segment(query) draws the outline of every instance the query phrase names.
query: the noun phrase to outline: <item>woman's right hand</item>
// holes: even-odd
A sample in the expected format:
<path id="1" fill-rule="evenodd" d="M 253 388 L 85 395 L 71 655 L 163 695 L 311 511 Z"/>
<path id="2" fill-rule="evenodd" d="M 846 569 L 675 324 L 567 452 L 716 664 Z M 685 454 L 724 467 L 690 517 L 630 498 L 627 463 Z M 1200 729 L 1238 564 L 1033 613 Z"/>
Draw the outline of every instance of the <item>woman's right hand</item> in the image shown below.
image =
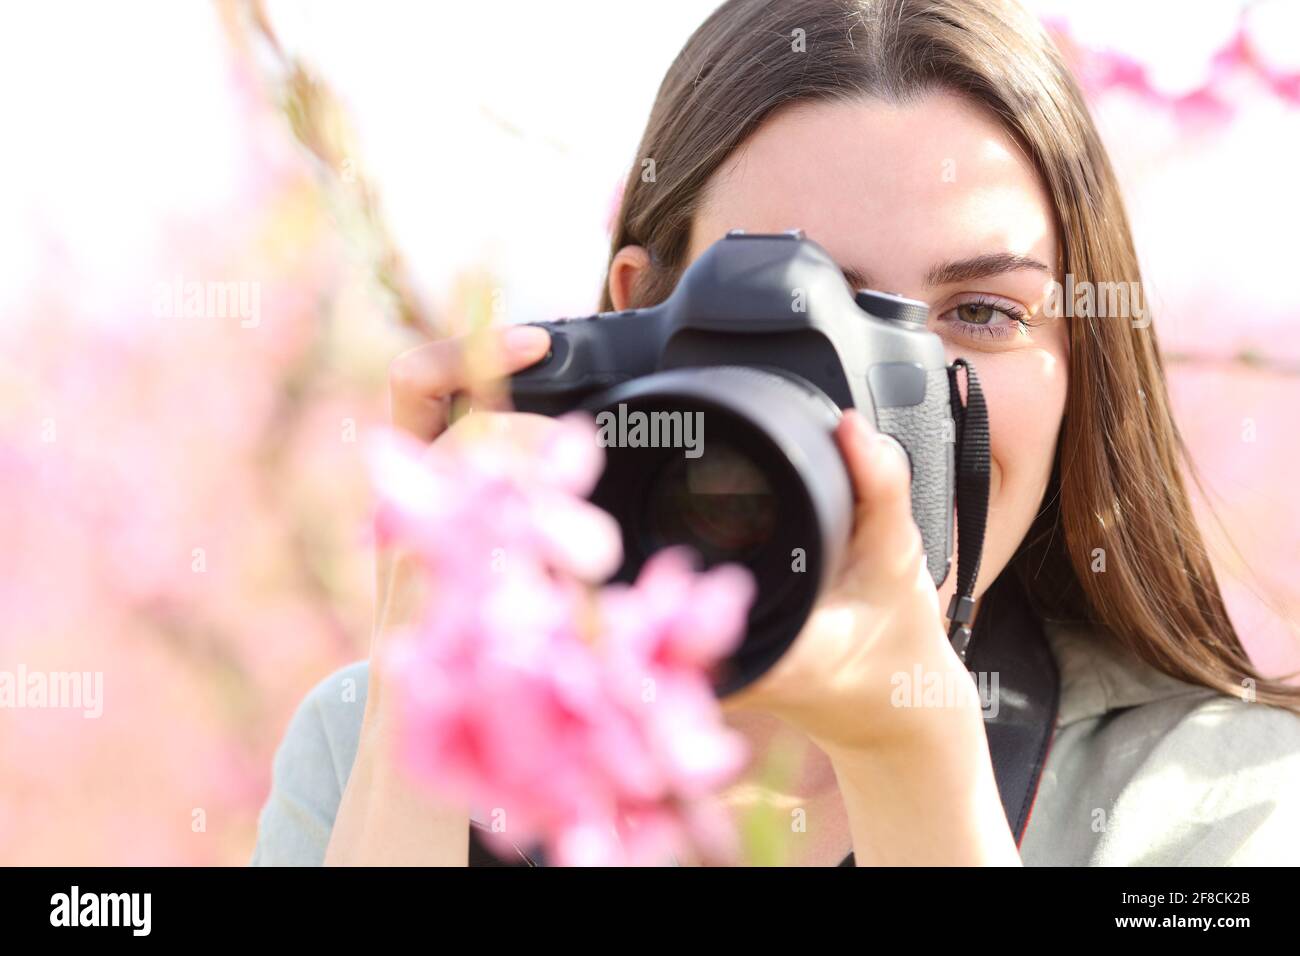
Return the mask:
<path id="1" fill-rule="evenodd" d="M 376 614 L 370 654 L 368 693 L 356 759 L 338 810 L 325 858 L 325 865 L 467 865 L 469 808 L 442 806 L 408 782 L 397 766 L 393 702 L 386 690 L 379 662 L 391 633 L 410 622 L 419 605 L 418 579 L 408 555 L 388 550 L 378 556 Z M 448 437 L 452 397 L 469 386 L 465 338 L 452 338 L 415 347 L 397 357 L 390 367 L 390 414 L 393 425 L 427 442 Z M 497 369 L 508 376 L 543 359 L 549 347 L 549 334 L 531 325 L 494 329 Z M 499 416 L 502 427 L 526 429 L 537 428 L 537 416 L 506 414 Z"/>

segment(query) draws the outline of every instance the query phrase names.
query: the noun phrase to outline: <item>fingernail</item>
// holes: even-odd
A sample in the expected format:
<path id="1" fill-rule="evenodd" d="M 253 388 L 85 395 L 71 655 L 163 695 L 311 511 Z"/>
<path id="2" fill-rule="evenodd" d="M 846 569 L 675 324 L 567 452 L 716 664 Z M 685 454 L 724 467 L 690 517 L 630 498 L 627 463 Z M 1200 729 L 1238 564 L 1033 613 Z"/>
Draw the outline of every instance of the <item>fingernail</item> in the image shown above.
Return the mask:
<path id="1" fill-rule="evenodd" d="M 504 340 L 505 348 L 511 353 L 517 355 L 532 355 L 545 350 L 549 344 L 549 336 L 546 331 L 535 326 L 514 326 L 505 331 Z"/>
<path id="2" fill-rule="evenodd" d="M 872 425 L 862 413 L 855 409 L 850 409 L 845 412 L 845 416 L 850 419 L 851 426 L 864 440 L 869 440 L 875 434 L 875 430 Z"/>
<path id="3" fill-rule="evenodd" d="M 883 433 L 877 433 L 874 437 L 874 452 L 878 457 L 888 454 L 896 455 L 903 463 L 905 468 L 910 472 L 910 459 L 902 445 L 891 436 Z"/>

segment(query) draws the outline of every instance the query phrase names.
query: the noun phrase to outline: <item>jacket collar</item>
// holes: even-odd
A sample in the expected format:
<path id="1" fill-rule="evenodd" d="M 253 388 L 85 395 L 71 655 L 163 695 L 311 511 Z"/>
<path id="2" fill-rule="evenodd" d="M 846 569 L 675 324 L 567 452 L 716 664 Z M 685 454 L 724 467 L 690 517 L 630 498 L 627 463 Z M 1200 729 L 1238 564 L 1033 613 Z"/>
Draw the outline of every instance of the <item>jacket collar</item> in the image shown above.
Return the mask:
<path id="1" fill-rule="evenodd" d="M 1057 721 L 1058 728 L 1117 710 L 1162 700 L 1195 695 L 1214 695 L 1213 690 L 1177 679 L 1156 669 L 1119 644 L 1107 631 L 1085 622 L 1047 619 L 1043 621 L 1044 633 L 1057 663 L 1060 677 L 1060 696 Z"/>

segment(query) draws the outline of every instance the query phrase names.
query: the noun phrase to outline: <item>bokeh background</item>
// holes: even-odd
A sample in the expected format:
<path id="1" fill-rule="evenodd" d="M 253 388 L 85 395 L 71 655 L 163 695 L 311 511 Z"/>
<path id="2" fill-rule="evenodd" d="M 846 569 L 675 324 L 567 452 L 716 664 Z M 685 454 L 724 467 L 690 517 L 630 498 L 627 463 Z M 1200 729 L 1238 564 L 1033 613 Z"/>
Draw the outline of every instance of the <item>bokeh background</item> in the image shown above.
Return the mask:
<path id="1" fill-rule="evenodd" d="M 602 279 L 611 213 L 663 69 L 713 4 L 705 0 L 534 3 L 278 2 L 187 2 L 10 4 L 0 16 L 0 503 L 0 670 L 103 672 L 103 716 L 53 709 L 0 709 L 0 864 L 244 864 L 251 853 L 274 750 L 293 710 L 310 685 L 367 650 L 373 583 L 367 524 L 370 500 L 358 454 L 368 430 L 384 418 L 386 362 L 429 326 L 478 315 L 512 322 L 592 311 Z M 1300 3 L 1217 0 L 1033 2 L 1058 33 L 1087 89 L 1125 185 L 1181 424 L 1223 526 L 1206 516 L 1233 619 L 1265 671 L 1300 668 L 1300 525 L 1294 492 L 1300 400 L 1300 188 Z M 189 314 L 170 293 L 191 284 L 242 283 L 246 303 Z"/>

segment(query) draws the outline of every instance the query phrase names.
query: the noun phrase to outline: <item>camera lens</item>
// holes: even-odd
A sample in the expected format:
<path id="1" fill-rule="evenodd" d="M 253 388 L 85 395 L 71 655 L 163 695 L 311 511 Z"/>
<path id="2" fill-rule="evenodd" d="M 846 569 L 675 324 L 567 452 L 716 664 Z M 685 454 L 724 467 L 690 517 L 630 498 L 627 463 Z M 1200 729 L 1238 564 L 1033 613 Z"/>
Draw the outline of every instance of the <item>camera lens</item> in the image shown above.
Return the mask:
<path id="1" fill-rule="evenodd" d="M 821 590 L 846 547 L 852 523 L 852 490 L 833 433 L 841 412 L 824 393 L 791 374 L 735 365 L 667 370 L 620 384 L 583 403 L 606 427 L 606 465 L 591 500 L 618 520 L 623 536 L 624 560 L 616 578 L 632 582 L 651 555 L 667 546 L 684 545 L 696 552 L 706 567 L 728 562 L 744 566 L 754 577 L 757 596 L 749 614 L 745 639 L 715 675 L 715 690 L 721 695 L 744 687 L 776 663 L 801 630 Z M 672 440 L 690 435 L 688 444 Z"/>
<path id="2" fill-rule="evenodd" d="M 778 506 L 772 488 L 755 461 L 733 445 L 721 442 L 710 445 L 699 458 L 670 457 L 652 484 L 649 495 L 646 524 L 652 550 L 682 543 L 695 549 L 709 565 L 730 561 L 746 563 L 771 539 L 777 526 Z"/>

